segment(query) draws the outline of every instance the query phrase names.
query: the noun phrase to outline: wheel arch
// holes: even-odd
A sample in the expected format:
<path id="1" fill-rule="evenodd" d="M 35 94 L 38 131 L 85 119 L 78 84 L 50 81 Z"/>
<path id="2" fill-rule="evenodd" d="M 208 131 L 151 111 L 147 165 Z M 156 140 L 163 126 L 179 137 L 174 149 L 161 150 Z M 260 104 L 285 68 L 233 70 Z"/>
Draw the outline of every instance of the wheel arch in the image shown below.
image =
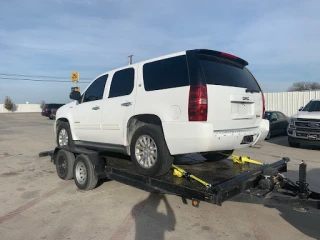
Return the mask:
<path id="1" fill-rule="evenodd" d="M 163 130 L 162 121 L 160 117 L 154 114 L 140 114 L 132 116 L 129 120 L 128 120 L 125 133 L 125 145 L 129 147 L 133 135 L 136 130 L 142 126 L 148 124 L 152 124 L 160 126 L 163 132 Z"/>

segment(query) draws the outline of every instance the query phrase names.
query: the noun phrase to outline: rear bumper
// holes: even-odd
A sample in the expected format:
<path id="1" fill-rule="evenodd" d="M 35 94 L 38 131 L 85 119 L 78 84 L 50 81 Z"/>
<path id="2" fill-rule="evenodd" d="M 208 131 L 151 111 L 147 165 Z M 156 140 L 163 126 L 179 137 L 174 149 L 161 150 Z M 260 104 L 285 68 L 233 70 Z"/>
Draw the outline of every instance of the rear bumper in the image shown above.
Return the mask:
<path id="1" fill-rule="evenodd" d="M 269 129 L 269 121 L 263 120 L 260 126 L 255 128 L 220 131 L 214 131 L 212 123 L 205 123 L 187 122 L 185 123 L 163 122 L 163 127 L 167 144 L 170 152 L 173 155 L 200 152 L 218 151 L 238 149 L 252 146 L 259 142 L 263 141 L 267 136 Z M 246 144 L 241 144 L 244 137 L 249 135 L 253 135 L 253 142 Z"/>

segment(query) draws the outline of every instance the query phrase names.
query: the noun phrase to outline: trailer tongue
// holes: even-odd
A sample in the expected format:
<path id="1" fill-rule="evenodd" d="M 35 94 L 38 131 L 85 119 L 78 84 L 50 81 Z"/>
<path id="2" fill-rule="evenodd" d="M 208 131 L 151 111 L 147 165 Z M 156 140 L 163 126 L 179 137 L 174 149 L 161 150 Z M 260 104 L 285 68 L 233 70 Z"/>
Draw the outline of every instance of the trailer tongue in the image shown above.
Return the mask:
<path id="1" fill-rule="evenodd" d="M 53 151 L 43 152 L 39 153 L 39 157 L 51 156 L 51 161 L 56 165 L 60 178 L 67 180 L 72 175 L 76 184 L 80 189 L 87 190 L 95 188 L 99 178 L 108 178 L 147 191 L 168 194 L 174 194 L 180 196 L 184 199 L 191 199 L 193 206 L 199 206 L 199 202 L 203 201 L 215 204 L 221 206 L 224 201 L 240 195 L 243 201 L 253 201 L 257 203 L 282 204 L 292 204 L 297 210 L 304 211 L 310 208 L 320 209 L 320 194 L 309 190 L 306 181 L 306 164 L 302 162 L 299 169 L 299 181 L 294 183 L 282 174 L 287 171 L 287 164 L 291 159 L 284 158 L 271 164 L 264 164 L 258 161 L 246 157 L 242 157 L 231 155 L 231 159 L 227 159 L 215 162 L 208 162 L 189 165 L 182 165 L 177 162 L 172 167 L 173 170 L 164 175 L 156 177 L 150 177 L 139 174 L 132 165 L 131 161 L 123 156 L 112 154 L 113 155 L 98 152 L 94 150 L 65 146 L 60 146 Z M 61 176 L 61 169 L 62 170 L 68 178 Z"/>

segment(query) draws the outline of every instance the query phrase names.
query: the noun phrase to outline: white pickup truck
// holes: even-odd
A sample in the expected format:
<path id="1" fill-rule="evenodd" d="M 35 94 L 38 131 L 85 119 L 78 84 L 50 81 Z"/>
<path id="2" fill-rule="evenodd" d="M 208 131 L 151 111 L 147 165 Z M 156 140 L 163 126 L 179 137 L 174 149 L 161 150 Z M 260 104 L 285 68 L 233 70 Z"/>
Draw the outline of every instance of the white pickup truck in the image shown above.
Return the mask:
<path id="1" fill-rule="evenodd" d="M 320 99 L 316 100 L 311 100 L 305 107 L 301 107 L 298 113 L 294 114 L 290 119 L 290 123 L 287 130 L 288 136 L 288 142 L 291 147 L 299 147 L 301 143 L 303 144 L 316 145 L 320 145 Z"/>
<path id="2" fill-rule="evenodd" d="M 208 156 L 220 151 L 230 154 L 233 150 L 251 146 L 265 139 L 269 131 L 269 122 L 263 118 L 265 109 L 264 95 L 257 81 L 247 68 L 248 62 L 240 58 L 227 53 L 211 50 L 201 49 L 180 52 L 144 61 L 106 72 L 97 77 L 85 90 L 81 95 L 78 91 L 71 92 L 70 97 L 74 101 L 59 108 L 56 115 L 55 134 L 58 145 L 71 145 L 108 151 L 119 152 L 130 155 L 133 163 L 140 172 L 146 175 L 152 176 L 165 174 L 170 168 L 175 155 L 191 153 L 202 153 Z"/>

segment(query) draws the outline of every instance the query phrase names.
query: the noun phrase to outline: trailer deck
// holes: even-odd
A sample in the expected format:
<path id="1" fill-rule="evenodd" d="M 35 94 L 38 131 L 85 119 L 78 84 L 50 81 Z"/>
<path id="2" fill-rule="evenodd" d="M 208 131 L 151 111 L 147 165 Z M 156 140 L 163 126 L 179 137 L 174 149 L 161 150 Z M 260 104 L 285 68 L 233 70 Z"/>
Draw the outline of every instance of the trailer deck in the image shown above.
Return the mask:
<path id="1" fill-rule="evenodd" d="M 226 159 L 214 162 L 189 161 L 187 165 L 184 161 L 175 160 L 173 167 L 169 172 L 164 175 L 155 177 L 144 176 L 136 171 L 128 156 L 112 153 L 99 152 L 95 150 L 75 147 L 64 146 L 58 147 L 53 151 L 43 152 L 39 154 L 40 157 L 50 155 L 52 163 L 56 164 L 58 153 L 62 151 L 74 154 L 74 158 L 81 156 L 87 156 L 94 167 L 94 172 L 98 179 L 105 178 L 123 183 L 143 190 L 165 194 L 171 194 L 178 195 L 184 199 L 191 199 L 193 206 L 198 206 L 200 201 L 204 201 L 221 206 L 224 201 L 241 194 L 248 194 L 266 200 L 290 203 L 299 208 L 309 207 L 320 209 L 320 194 L 308 190 L 306 180 L 306 166 L 303 162 L 301 166 L 299 183 L 295 183 L 284 177 L 283 173 L 287 171 L 287 163 L 291 160 L 287 158 L 281 159 L 271 164 L 255 164 L 251 163 L 239 164 L 239 156 L 234 159 Z M 173 174 L 176 166 L 185 171 L 184 177 L 178 177 Z M 275 198 L 268 195 L 274 191 L 278 194 Z M 199 179 L 199 181 L 195 181 L 191 176 L 191 174 Z M 248 160 L 252 162 L 258 162 L 254 160 Z M 283 197 L 278 197 L 280 193 Z"/>

